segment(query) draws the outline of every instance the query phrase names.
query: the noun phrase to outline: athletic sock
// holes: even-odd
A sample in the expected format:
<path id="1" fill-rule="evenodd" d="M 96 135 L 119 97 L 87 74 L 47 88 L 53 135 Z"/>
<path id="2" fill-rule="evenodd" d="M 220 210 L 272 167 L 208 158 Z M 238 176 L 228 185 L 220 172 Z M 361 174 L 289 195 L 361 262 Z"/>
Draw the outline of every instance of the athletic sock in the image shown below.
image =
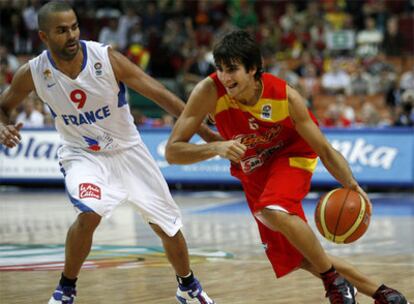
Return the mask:
<path id="1" fill-rule="evenodd" d="M 63 272 L 61 275 L 61 278 L 59 283 L 61 286 L 70 287 L 76 287 L 76 284 L 77 278 L 73 279 L 70 279 L 64 276 Z"/>
<path id="2" fill-rule="evenodd" d="M 330 269 L 325 272 L 321 273 L 320 274 L 324 284 L 326 290 L 328 290 L 328 288 L 331 284 L 338 276 L 339 275 L 333 265 Z"/>
<path id="3" fill-rule="evenodd" d="M 375 292 L 372 297 L 375 299 L 375 298 L 379 296 L 380 292 L 384 290 L 385 289 L 387 289 L 387 286 L 383 284 L 375 291 Z"/>
<path id="4" fill-rule="evenodd" d="M 177 280 L 179 284 L 185 286 L 189 286 L 194 280 L 194 276 L 192 270 L 188 275 L 183 277 L 176 275 Z"/>

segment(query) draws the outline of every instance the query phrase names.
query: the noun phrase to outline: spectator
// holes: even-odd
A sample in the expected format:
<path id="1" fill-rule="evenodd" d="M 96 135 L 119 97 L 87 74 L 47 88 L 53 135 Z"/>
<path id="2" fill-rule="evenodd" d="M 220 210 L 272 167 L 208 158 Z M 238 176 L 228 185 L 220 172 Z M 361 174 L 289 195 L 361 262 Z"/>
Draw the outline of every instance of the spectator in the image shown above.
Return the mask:
<path id="1" fill-rule="evenodd" d="M 400 87 L 403 91 L 406 90 L 414 90 L 414 64 L 411 69 L 405 72 L 401 75 L 400 83 Z"/>
<path id="2" fill-rule="evenodd" d="M 161 32 L 163 24 L 163 19 L 162 15 L 160 11 L 157 7 L 157 2 L 149 1 L 148 1 L 145 6 L 146 10 L 145 11 L 142 15 L 142 25 L 145 31 L 146 30 L 152 29 Z"/>
<path id="3" fill-rule="evenodd" d="M 233 24 L 237 27 L 243 29 L 249 29 L 254 28 L 258 23 L 258 19 L 254 7 L 254 2 L 247 0 L 242 0 L 238 1 L 232 1 L 231 4 L 232 6 L 230 10 L 231 19 Z"/>
<path id="4" fill-rule="evenodd" d="M 104 26 L 100 32 L 98 41 L 102 43 L 102 44 L 109 45 L 114 49 L 118 49 L 119 47 L 118 25 L 118 21 L 114 18 L 110 18 L 107 26 Z"/>
<path id="5" fill-rule="evenodd" d="M 382 49 L 386 56 L 401 56 L 403 48 L 404 38 L 399 30 L 398 25 L 398 17 L 392 17 L 387 21 L 386 30 L 384 35 L 384 39 L 382 43 Z"/>
<path id="6" fill-rule="evenodd" d="M 189 96 L 189 94 L 197 83 L 215 71 L 215 66 L 207 59 L 208 51 L 207 47 L 201 46 L 198 50 L 194 61 L 190 65 L 188 69 L 184 74 L 184 80 L 185 86 L 186 96 Z"/>
<path id="7" fill-rule="evenodd" d="M 126 13 L 121 16 L 119 20 L 117 31 L 118 37 L 118 42 L 119 48 L 120 50 L 124 50 L 129 46 L 128 43 L 128 34 L 131 27 L 136 23 L 141 21 L 140 17 L 138 16 L 133 8 L 129 7 L 127 8 L 126 9 Z"/>
<path id="8" fill-rule="evenodd" d="M 401 102 L 401 97 L 402 93 L 400 87 L 400 82 L 396 80 L 394 81 L 393 81 L 391 86 L 388 90 L 385 95 L 385 100 L 388 107 L 390 107 L 391 110 L 394 110 Z"/>
<path id="9" fill-rule="evenodd" d="M 25 100 L 23 104 L 23 111 L 17 115 L 16 122 L 17 123 L 21 122 L 24 124 L 22 128 L 36 128 L 43 127 L 44 125 L 44 117 L 41 112 L 37 111 L 35 108 L 35 96 L 33 95 L 29 95 Z"/>
<path id="10" fill-rule="evenodd" d="M 138 22 L 133 23 L 129 29 L 127 35 L 127 41 L 126 46 L 129 47 L 132 45 L 139 44 L 137 45 L 145 46 L 146 44 L 146 39 L 140 21 L 136 21 Z"/>
<path id="11" fill-rule="evenodd" d="M 329 107 L 324 114 L 324 117 L 322 121 L 322 125 L 326 127 L 349 127 L 351 126 L 351 122 L 343 116 L 337 108 L 333 107 Z"/>
<path id="12" fill-rule="evenodd" d="M 296 24 L 300 22 L 300 16 L 297 12 L 296 4 L 292 3 L 287 3 L 285 13 L 280 17 L 279 21 L 280 25 L 283 30 L 284 33 L 288 33 L 293 31 Z"/>
<path id="13" fill-rule="evenodd" d="M 358 45 L 357 50 L 357 54 L 361 57 L 371 57 L 377 55 L 379 48 L 382 44 L 383 40 L 383 36 L 382 32 L 376 29 L 375 19 L 368 17 L 365 21 L 365 29 L 359 32 L 358 32 L 356 40 Z"/>
<path id="14" fill-rule="evenodd" d="M 356 71 L 351 77 L 350 94 L 353 95 L 370 95 L 374 94 L 374 82 L 373 78 L 370 74 L 366 72 L 363 66 L 359 65 L 358 67 L 357 65 Z"/>
<path id="15" fill-rule="evenodd" d="M 42 49 L 42 44 L 40 39 L 38 35 L 37 12 L 40 9 L 41 5 L 41 1 L 39 0 L 30 0 L 30 5 L 25 8 L 22 13 L 22 15 L 26 29 L 27 30 L 29 34 L 29 38 L 31 42 L 32 51 L 37 53 L 38 52 Z"/>
<path id="16" fill-rule="evenodd" d="M 13 76 L 13 75 L 9 67 L 8 61 L 4 58 L 1 58 L 0 61 L 0 93 L 2 93 L 11 83 Z"/>
<path id="17" fill-rule="evenodd" d="M 328 72 L 322 75 L 322 87 L 326 94 L 330 94 L 345 93 L 349 93 L 351 83 L 351 79 L 348 73 L 341 69 L 338 62 L 334 60 L 331 66 L 331 71 Z"/>
<path id="18" fill-rule="evenodd" d="M 396 121 L 394 122 L 394 126 L 405 127 L 413 127 L 414 125 L 413 112 L 413 104 L 409 102 L 405 102 L 398 106 L 397 107 L 397 113 L 396 117 L 397 117 Z"/>
<path id="19" fill-rule="evenodd" d="M 316 66 L 310 63 L 309 64 L 305 66 L 303 74 L 299 81 L 299 84 L 302 89 L 303 95 L 307 100 L 309 104 L 310 107 L 313 107 L 313 103 L 315 96 L 316 96 L 320 93 L 321 83 L 319 78 L 317 75 Z"/>
<path id="20" fill-rule="evenodd" d="M 299 78 L 297 74 L 293 71 L 289 69 L 288 63 L 284 61 L 282 61 L 277 64 L 271 67 L 269 71 L 268 72 L 284 80 L 290 85 L 295 88 L 298 88 L 299 84 Z"/>
<path id="21" fill-rule="evenodd" d="M 373 127 L 378 125 L 380 122 L 381 117 L 376 107 L 370 102 L 366 100 L 362 100 L 362 107 L 360 113 L 360 119 L 363 126 Z"/>
<path id="22" fill-rule="evenodd" d="M 20 66 L 20 63 L 17 57 L 8 51 L 7 47 L 4 45 L 0 45 L 0 60 L 6 60 L 7 62 L 8 67 L 10 71 L 10 72 L 14 74 Z"/>
<path id="23" fill-rule="evenodd" d="M 28 31 L 27 31 L 22 18 L 22 16 L 16 13 L 11 16 L 11 25 L 9 30 L 6 35 L 9 36 L 10 41 L 11 49 L 14 54 L 29 54 L 33 52 L 32 43 Z"/>

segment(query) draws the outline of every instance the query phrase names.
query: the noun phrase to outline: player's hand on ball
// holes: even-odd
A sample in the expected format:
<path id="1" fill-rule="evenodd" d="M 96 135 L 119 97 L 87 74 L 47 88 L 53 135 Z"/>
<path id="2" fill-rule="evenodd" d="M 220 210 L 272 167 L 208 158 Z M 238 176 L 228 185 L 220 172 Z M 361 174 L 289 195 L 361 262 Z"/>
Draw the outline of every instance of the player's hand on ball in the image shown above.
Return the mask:
<path id="1" fill-rule="evenodd" d="M 0 143 L 4 145 L 9 148 L 12 148 L 19 144 L 21 139 L 20 131 L 21 127 L 22 129 L 23 123 L 19 123 L 15 125 L 8 125 L 0 127 Z"/>

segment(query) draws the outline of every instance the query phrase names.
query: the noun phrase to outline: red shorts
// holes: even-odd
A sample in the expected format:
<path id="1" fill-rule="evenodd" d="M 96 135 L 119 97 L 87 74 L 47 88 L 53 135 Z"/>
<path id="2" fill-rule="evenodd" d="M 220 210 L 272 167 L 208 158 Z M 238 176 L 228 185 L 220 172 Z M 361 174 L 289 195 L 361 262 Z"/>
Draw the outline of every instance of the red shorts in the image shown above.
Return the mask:
<path id="1" fill-rule="evenodd" d="M 251 212 L 255 214 L 267 206 L 274 205 L 282 208 L 291 214 L 294 214 L 306 221 L 302 205 L 302 201 L 309 191 L 312 174 L 310 171 L 295 167 L 289 166 L 289 158 L 284 157 L 274 159 L 263 167 L 249 175 L 242 176 L 241 181 Z M 280 232 L 276 232 L 266 227 L 265 225 L 255 218 L 258 226 L 262 242 L 265 246 L 267 256 L 271 263 L 277 277 L 281 277 L 298 268 L 303 260 L 303 255 L 294 247 L 290 243 Z"/>

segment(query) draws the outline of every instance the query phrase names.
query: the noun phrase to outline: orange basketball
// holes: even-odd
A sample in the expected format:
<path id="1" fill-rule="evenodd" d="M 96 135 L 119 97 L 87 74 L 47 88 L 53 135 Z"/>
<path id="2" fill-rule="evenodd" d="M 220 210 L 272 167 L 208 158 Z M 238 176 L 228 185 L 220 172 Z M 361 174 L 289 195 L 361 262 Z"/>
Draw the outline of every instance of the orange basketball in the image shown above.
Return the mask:
<path id="1" fill-rule="evenodd" d="M 320 233 L 329 241 L 340 244 L 353 242 L 359 239 L 366 231 L 370 223 L 371 211 L 371 206 L 358 192 L 348 189 L 342 188 L 338 188 L 329 192 L 320 198 L 315 211 L 315 223 Z"/>

